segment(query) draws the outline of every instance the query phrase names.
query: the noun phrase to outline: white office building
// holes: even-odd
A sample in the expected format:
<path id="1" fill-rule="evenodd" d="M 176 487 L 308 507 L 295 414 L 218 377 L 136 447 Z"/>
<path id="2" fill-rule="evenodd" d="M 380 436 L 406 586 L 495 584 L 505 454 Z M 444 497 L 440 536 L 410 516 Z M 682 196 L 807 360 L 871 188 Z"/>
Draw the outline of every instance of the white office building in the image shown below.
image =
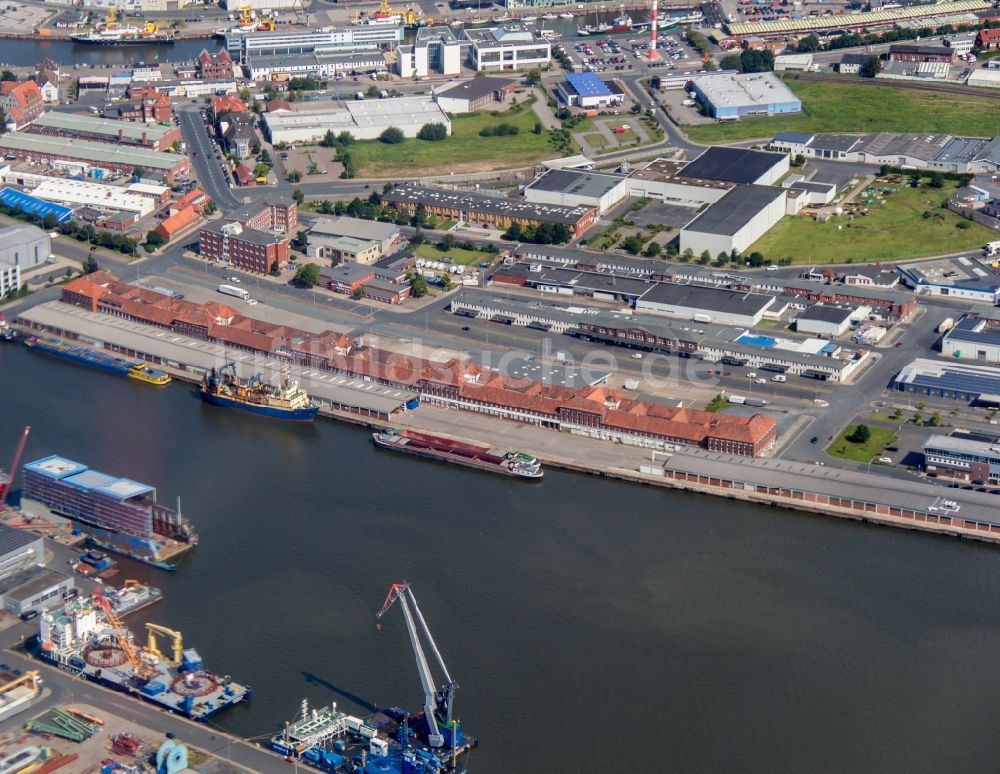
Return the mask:
<path id="1" fill-rule="evenodd" d="M 287 142 L 306 142 L 320 140 L 329 130 L 337 134 L 344 131 L 350 132 L 358 140 L 377 139 L 386 128 L 395 127 L 401 130 L 406 137 L 414 138 L 424 125 L 434 123 L 443 124 L 450 135 L 451 131 L 450 119 L 431 97 L 401 97 L 386 99 L 323 103 L 323 107 L 313 110 L 270 112 L 264 114 L 265 130 L 272 143 Z"/>
<path id="2" fill-rule="evenodd" d="M 464 30 L 462 35 L 471 42 L 470 63 L 473 70 L 480 71 L 524 70 L 539 68 L 548 64 L 551 57 L 551 47 L 549 41 L 539 35 L 533 30 L 519 24 L 512 24 L 489 28 Z"/>
<path id="3" fill-rule="evenodd" d="M 22 271 L 42 265 L 51 256 L 50 239 L 47 233 L 35 226 L 25 224 L 0 228 L 0 297 L 20 288 L 23 281 Z"/>

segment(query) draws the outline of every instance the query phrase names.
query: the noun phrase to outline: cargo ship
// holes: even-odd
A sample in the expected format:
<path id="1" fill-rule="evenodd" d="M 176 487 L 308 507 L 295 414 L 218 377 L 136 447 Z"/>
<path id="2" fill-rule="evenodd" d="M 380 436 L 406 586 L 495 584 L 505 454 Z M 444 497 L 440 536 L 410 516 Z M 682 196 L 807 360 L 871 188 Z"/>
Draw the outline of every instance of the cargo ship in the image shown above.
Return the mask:
<path id="1" fill-rule="evenodd" d="M 206 372 L 199 393 L 205 402 L 219 406 L 238 409 L 274 418 L 298 421 L 312 421 L 318 413 L 318 406 L 314 406 L 308 394 L 291 379 L 290 368 L 287 364 L 282 365 L 280 382 L 277 386 L 269 384 L 259 372 L 246 381 L 237 376 L 234 362 L 229 362 L 219 368 L 213 368 Z"/>
<path id="2" fill-rule="evenodd" d="M 87 538 L 89 543 L 102 549 L 122 554 L 162 569 L 175 570 L 186 553 L 197 544 L 198 539 L 189 522 L 181 513 L 179 504 L 175 510 L 158 503 L 155 488 L 129 479 L 114 477 L 89 468 L 85 465 L 56 455 L 51 456 L 24 465 L 22 469 L 22 508 L 33 513 L 39 505 L 57 516 L 71 520 Z"/>
<path id="3" fill-rule="evenodd" d="M 155 624 L 146 624 L 150 639 L 144 648 L 137 644 L 131 631 L 123 624 L 107 598 L 98 593 L 93 598 L 83 597 L 68 602 L 63 608 L 43 613 L 39 618 L 38 656 L 66 671 L 92 681 L 129 694 L 162 708 L 194 720 L 203 721 L 236 704 L 250 699 L 252 691 L 249 687 L 206 671 L 197 650 L 184 648 L 181 633 Z M 160 652 L 157 642 L 157 634 L 171 638 L 172 646 L 169 653 Z"/>
<path id="4" fill-rule="evenodd" d="M 121 357 L 114 355 L 87 349 L 83 347 L 64 343 L 55 339 L 36 337 L 25 338 L 25 345 L 33 350 L 45 353 L 72 362 L 91 366 L 118 375 L 127 376 L 130 369 L 143 365 L 143 360 Z"/>
<path id="5" fill-rule="evenodd" d="M 461 442 L 438 436 L 398 428 L 373 433 L 373 440 L 377 446 L 407 454 L 444 461 L 510 476 L 533 479 L 540 479 L 544 475 L 538 458 L 520 452 Z"/>

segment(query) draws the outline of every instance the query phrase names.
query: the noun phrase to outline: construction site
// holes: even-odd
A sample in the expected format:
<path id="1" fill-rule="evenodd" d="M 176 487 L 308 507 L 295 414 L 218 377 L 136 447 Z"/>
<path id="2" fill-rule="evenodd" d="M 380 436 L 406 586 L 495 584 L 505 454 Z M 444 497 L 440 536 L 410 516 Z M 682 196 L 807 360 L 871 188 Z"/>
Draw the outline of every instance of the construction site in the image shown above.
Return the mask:
<path id="1" fill-rule="evenodd" d="M 307 701 L 303 700 L 299 717 L 271 739 L 270 747 L 291 762 L 300 762 L 322 771 L 362 771 L 373 774 L 434 774 L 459 771 L 463 759 L 478 741 L 464 735 L 459 721 L 453 715 L 456 683 L 451 677 L 408 583 L 393 584 L 376 618 L 378 628 L 387 611 L 397 602 L 402 610 L 424 694 L 423 709 L 415 714 L 398 707 L 383 708 L 363 719 L 338 710 L 336 703 L 320 708 L 310 708 Z M 421 638 L 425 640 L 444 677 L 444 683 L 436 687 Z"/>
<path id="2" fill-rule="evenodd" d="M 153 623 L 145 624 L 148 637 L 146 646 L 137 645 L 132 632 L 124 625 L 107 597 L 97 591 L 92 597 L 71 600 L 63 608 L 41 614 L 38 641 L 38 656 L 65 670 L 106 686 L 122 691 L 194 720 L 205 720 L 221 711 L 250 698 L 251 688 L 206 671 L 197 650 L 184 648 L 181 633 Z M 170 639 L 169 652 L 165 653 L 159 647 L 160 636 Z"/>

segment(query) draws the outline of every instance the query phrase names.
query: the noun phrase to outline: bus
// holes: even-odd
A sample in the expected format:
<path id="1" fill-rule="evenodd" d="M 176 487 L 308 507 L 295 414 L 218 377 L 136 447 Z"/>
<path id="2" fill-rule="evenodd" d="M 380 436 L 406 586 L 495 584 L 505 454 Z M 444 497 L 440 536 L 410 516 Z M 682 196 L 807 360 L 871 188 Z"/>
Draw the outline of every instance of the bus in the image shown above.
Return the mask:
<path id="1" fill-rule="evenodd" d="M 249 300 L 249 292 L 245 289 L 236 286 L 221 284 L 218 288 L 218 292 L 245 300 Z"/>

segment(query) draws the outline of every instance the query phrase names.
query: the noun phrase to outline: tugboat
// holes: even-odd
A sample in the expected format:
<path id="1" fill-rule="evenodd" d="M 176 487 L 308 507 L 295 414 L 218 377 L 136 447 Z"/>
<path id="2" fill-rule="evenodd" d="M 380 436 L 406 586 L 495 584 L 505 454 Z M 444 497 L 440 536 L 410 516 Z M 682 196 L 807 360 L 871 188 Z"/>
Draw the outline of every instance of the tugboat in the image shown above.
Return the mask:
<path id="1" fill-rule="evenodd" d="M 290 376 L 290 365 L 282 364 L 280 384 L 276 386 L 265 381 L 259 372 L 246 381 L 237 377 L 235 363 L 228 362 L 219 368 L 212 368 L 205 375 L 200 390 L 201 400 L 214 405 L 238 409 L 275 418 L 298 421 L 312 421 L 318 413 L 318 406 L 314 406 L 309 396 Z"/>
<path id="2" fill-rule="evenodd" d="M 7 322 L 3 314 L 0 312 L 0 342 L 12 342 L 16 340 L 17 336 L 16 332 Z"/>

